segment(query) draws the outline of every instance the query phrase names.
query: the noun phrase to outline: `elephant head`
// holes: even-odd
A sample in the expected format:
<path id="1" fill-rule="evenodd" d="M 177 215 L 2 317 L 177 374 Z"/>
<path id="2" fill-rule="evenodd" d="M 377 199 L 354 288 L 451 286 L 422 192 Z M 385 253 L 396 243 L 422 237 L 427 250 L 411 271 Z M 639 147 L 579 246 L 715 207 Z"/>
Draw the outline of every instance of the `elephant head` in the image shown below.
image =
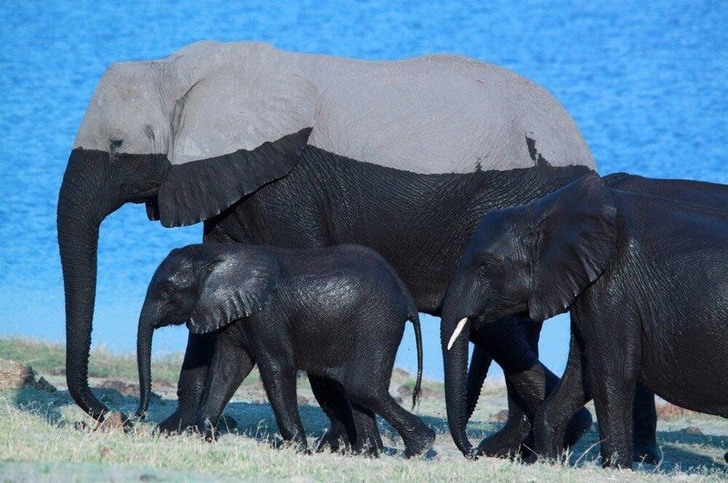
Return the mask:
<path id="1" fill-rule="evenodd" d="M 165 326 L 186 323 L 191 332 L 199 334 L 212 332 L 228 325 L 235 320 L 250 316 L 260 311 L 276 289 L 279 273 L 278 261 L 262 247 L 231 244 L 208 244 L 191 245 L 172 251 L 156 270 L 149 285 L 139 319 L 137 343 L 137 354 L 140 383 L 140 404 L 137 413 L 140 417 L 147 410 L 151 388 L 151 360 L 152 338 L 154 329 Z"/>
<path id="2" fill-rule="evenodd" d="M 441 315 L 441 341 L 444 358 L 447 415 L 451 434 L 458 448 L 468 457 L 475 456 L 466 435 L 466 377 L 469 333 L 471 323 L 489 323 L 507 315 L 524 312 L 533 320 L 541 321 L 567 310 L 577 296 L 605 271 L 612 259 L 616 240 L 616 208 L 609 190 L 598 175 L 591 173 L 528 205 L 491 212 L 484 217 L 464 254 L 446 294 Z"/>
<path id="3" fill-rule="evenodd" d="M 57 225 L 66 301 L 67 379 L 69 390 L 74 399 L 87 413 L 100 420 L 108 409 L 89 392 L 87 374 L 95 297 L 99 227 L 105 217 L 127 202 L 146 203 L 149 219 L 159 219 L 164 226 L 189 225 L 214 216 L 266 183 L 285 176 L 295 165 L 306 145 L 313 123 L 316 94 L 313 85 L 289 69 L 280 51 L 266 44 L 201 42 L 185 48 L 162 60 L 113 64 L 105 73 L 93 95 L 75 141 L 59 193 Z"/>

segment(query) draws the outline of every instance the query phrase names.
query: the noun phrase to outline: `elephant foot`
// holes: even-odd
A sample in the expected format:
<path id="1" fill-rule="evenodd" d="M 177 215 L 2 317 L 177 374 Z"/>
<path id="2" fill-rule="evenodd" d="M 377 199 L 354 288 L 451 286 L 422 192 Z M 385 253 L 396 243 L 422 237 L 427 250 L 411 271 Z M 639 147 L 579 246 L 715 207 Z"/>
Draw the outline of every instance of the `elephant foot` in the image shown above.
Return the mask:
<path id="1" fill-rule="evenodd" d="M 507 459 L 512 459 L 522 453 L 523 448 L 521 442 L 515 443 L 509 442 L 505 444 L 497 439 L 492 437 L 488 437 L 481 441 L 476 450 L 477 455 L 491 457 Z"/>
<path id="2" fill-rule="evenodd" d="M 652 444 L 640 445 L 635 444 L 633 452 L 633 462 L 657 465 L 661 460 L 660 450 L 657 447 L 656 443 L 650 443 Z M 727 457 L 728 453 L 726 453 Z"/>
<path id="3" fill-rule="evenodd" d="M 331 453 L 340 453 L 344 454 L 349 446 L 347 439 L 339 433 L 332 430 L 327 430 L 323 435 L 316 439 L 314 445 L 316 452 L 323 452 L 325 448 L 328 448 Z"/>
<path id="4" fill-rule="evenodd" d="M 238 425 L 236 421 L 233 417 L 226 415 L 220 416 L 220 418 L 216 426 L 217 432 L 224 432 L 228 433 L 233 432 L 238 429 Z"/>
<path id="5" fill-rule="evenodd" d="M 591 414 L 586 408 L 582 407 L 572 418 L 567 426 L 563 443 L 565 448 L 571 447 L 577 443 L 585 433 L 591 429 L 593 421 Z"/>
<path id="6" fill-rule="evenodd" d="M 179 409 L 165 420 L 158 424 L 154 431 L 155 434 L 166 436 L 178 435 L 192 431 L 196 431 L 201 432 L 207 436 L 207 431 L 204 432 L 199 428 L 203 425 L 196 425 L 192 418 L 188 421 L 179 415 Z M 222 415 L 214 429 L 214 433 L 227 433 L 232 432 L 238 428 L 236 420 L 228 415 Z"/>
<path id="7" fill-rule="evenodd" d="M 294 449 L 297 454 L 309 455 L 313 454 L 312 450 L 308 448 L 307 444 L 305 440 L 301 441 L 295 440 L 286 440 L 277 438 L 270 443 L 271 447 L 279 450 Z"/>
<path id="8" fill-rule="evenodd" d="M 529 452 L 528 448 L 533 446 L 529 444 L 532 438 L 527 437 L 524 439 L 521 434 L 521 429 L 510 427 L 507 425 L 494 434 L 482 440 L 477 447 L 477 454 L 483 456 L 512 459 L 520 455 L 523 457 L 523 452 Z"/>
<path id="9" fill-rule="evenodd" d="M 182 412 L 178 409 L 166 419 L 157 425 L 154 432 L 165 436 L 169 436 L 183 433 L 183 432 L 192 427 L 194 423 L 193 418 L 187 418 L 183 417 Z"/>
<path id="10" fill-rule="evenodd" d="M 383 449 L 383 445 L 379 434 L 364 434 L 357 438 L 354 444 L 351 444 L 347 435 L 345 428 L 341 427 L 340 431 L 333 429 L 328 430 L 325 434 L 318 438 L 315 443 L 316 452 L 321 452 L 328 447 L 331 452 L 344 454 L 363 455 L 367 457 L 377 458 Z"/>
<path id="11" fill-rule="evenodd" d="M 435 438 L 435 432 L 430 427 L 426 427 L 418 438 L 412 438 L 405 444 L 405 457 L 408 458 L 423 454 L 430 450 L 434 444 Z"/>

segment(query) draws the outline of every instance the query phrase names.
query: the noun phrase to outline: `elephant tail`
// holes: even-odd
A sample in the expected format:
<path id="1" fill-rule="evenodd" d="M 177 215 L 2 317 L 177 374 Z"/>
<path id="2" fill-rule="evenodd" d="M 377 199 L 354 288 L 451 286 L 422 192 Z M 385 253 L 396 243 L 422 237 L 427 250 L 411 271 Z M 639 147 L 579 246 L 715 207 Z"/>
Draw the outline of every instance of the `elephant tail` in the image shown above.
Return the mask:
<path id="1" fill-rule="evenodd" d="M 418 310 L 415 302 L 406 286 L 399 276 L 392 269 L 392 273 L 399 287 L 400 292 L 404 300 L 406 301 L 407 319 L 412 322 L 414 330 L 416 342 L 417 358 L 417 373 L 415 386 L 412 394 L 413 410 L 420 399 L 423 365 L 423 358 L 422 337 L 421 328 Z"/>
<path id="2" fill-rule="evenodd" d="M 423 366 L 423 359 L 422 340 L 421 327 L 418 312 L 415 310 L 409 314 L 408 319 L 412 322 L 415 334 L 417 355 L 417 373 L 415 386 L 412 395 L 412 409 L 414 409 L 420 398 Z"/>

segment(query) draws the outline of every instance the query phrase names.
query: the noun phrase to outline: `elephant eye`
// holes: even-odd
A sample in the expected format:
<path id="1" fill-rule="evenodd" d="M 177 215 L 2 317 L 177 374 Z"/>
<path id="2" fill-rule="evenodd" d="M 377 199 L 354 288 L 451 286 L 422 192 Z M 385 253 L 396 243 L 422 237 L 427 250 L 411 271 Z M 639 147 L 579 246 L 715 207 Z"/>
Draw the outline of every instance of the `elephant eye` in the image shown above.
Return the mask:
<path id="1" fill-rule="evenodd" d="M 495 266 L 498 265 L 498 261 L 491 256 L 484 256 L 479 260 L 478 265 L 478 271 L 482 274 L 486 274 L 492 271 Z"/>
<path id="2" fill-rule="evenodd" d="M 118 149 L 122 146 L 123 142 L 123 140 L 117 139 L 111 139 L 110 142 L 109 151 L 113 153 L 117 152 Z"/>
<path id="3" fill-rule="evenodd" d="M 170 300 L 173 294 L 173 291 L 171 286 L 165 283 L 162 287 L 161 294 L 160 292 L 160 297 L 165 300 Z"/>

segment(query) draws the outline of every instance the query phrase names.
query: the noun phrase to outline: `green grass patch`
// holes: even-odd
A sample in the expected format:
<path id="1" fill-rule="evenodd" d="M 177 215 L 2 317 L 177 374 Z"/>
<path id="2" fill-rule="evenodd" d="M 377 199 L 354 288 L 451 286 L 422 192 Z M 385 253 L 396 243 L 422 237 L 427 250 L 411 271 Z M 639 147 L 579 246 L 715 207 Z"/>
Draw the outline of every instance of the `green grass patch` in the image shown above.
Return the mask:
<path id="1" fill-rule="evenodd" d="M 379 423 L 387 452 L 376 460 L 326 453 L 300 455 L 289 449 L 273 449 L 269 443 L 277 438 L 276 423 L 259 380 L 247 380 L 226 408 L 226 415 L 236 422 L 237 429 L 222 435 L 216 443 L 208 443 L 193 435 L 159 438 L 152 434 L 153 427 L 177 408 L 173 389 L 152 400 L 148 420 L 137 422 L 131 432 L 94 430 L 95 424 L 74 404 L 63 385 L 64 346 L 22 339 L 0 339 L 0 357 L 31 365 L 37 373 L 59 387 L 57 392 L 49 392 L 30 387 L 0 392 L 0 481 L 249 481 L 289 480 L 318 481 L 562 481 L 566 482 L 601 481 L 725 481 L 726 473 L 723 454 L 728 448 L 728 422 L 721 418 L 690 414 L 658 422 L 658 442 L 665 455 L 660 466 L 635 465 L 635 471 L 601 469 L 598 463 L 598 433 L 593 428 L 572 451 L 565 465 L 524 465 L 517 462 L 488 458 L 467 462 L 454 446 L 447 428 L 441 382 L 425 381 L 426 394 L 414 412 L 438 432 L 434 452 L 423 458 L 403 459 L 401 438 L 385 423 Z M 490 417 L 505 408 L 505 388 L 491 385 L 484 391 L 468 431 L 472 443 L 502 428 Z M 103 350 L 94 350 L 91 357 L 92 374 L 132 383 L 137 379 L 135 357 L 111 354 Z M 311 446 L 329 423 L 316 404 L 305 377 L 299 379 L 299 409 Z M 91 381 L 97 396 L 105 397 L 113 408 L 131 415 L 138 404 L 138 397 L 107 388 L 98 390 L 103 381 L 97 377 Z M 181 361 L 180 355 L 153 361 L 155 378 L 176 379 Z M 412 388 L 412 376 L 397 370 L 391 388 L 395 396 L 402 386 Z M 403 397 L 403 407 L 410 408 L 410 398 Z"/>

